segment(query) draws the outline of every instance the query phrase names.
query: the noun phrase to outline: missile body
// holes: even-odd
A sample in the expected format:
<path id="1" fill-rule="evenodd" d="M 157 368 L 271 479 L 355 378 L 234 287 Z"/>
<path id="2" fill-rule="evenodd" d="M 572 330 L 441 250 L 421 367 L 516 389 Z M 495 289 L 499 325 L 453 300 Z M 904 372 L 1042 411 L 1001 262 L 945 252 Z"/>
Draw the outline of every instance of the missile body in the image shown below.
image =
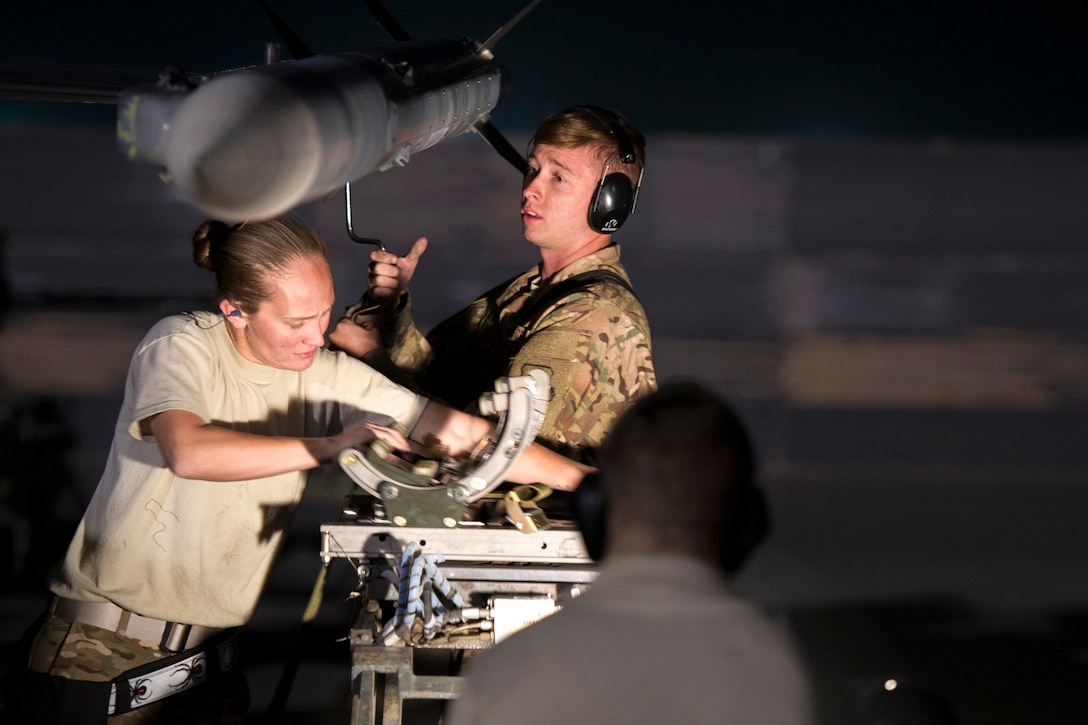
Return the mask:
<path id="1" fill-rule="evenodd" d="M 407 163 L 411 154 L 467 131 L 496 107 L 505 94 L 506 75 L 471 39 L 435 38 L 410 41 L 374 51 L 321 56 L 225 72 L 190 90 L 159 85 L 134 88 L 120 94 L 117 143 L 128 158 L 156 163 L 187 200 L 213 217 L 229 222 L 270 218 L 372 172 Z"/>

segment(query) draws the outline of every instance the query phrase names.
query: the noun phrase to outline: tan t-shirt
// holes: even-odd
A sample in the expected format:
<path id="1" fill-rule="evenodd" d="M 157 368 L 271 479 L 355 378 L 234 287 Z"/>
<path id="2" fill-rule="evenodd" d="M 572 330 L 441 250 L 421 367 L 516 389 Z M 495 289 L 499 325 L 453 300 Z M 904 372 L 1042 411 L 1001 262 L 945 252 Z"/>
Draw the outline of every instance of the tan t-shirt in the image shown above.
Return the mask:
<path id="1" fill-rule="evenodd" d="M 395 420 L 411 430 L 427 401 L 386 379 L 358 360 L 322 349 L 316 352 L 312 366 L 301 372 L 282 370 L 248 361 L 236 351 L 219 314 L 195 313 L 164 318 L 149 331 L 132 357 L 123 404 L 105 471 L 50 589 L 60 596 L 89 601 L 109 600 L 140 615 L 207 626 L 237 626 L 250 619 L 278 548 L 306 484 L 306 471 L 240 482 L 212 482 L 179 478 L 166 467 L 157 444 L 141 421 L 168 409 L 188 410 L 216 426 L 263 435 L 303 437 L 331 435 L 366 419 Z"/>

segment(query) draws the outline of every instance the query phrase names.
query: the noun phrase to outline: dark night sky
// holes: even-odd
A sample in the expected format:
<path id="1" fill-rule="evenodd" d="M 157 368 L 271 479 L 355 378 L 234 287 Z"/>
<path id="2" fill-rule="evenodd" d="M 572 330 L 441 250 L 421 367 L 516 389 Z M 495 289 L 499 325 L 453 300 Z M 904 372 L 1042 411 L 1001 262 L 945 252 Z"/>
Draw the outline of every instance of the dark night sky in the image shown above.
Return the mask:
<path id="1" fill-rule="evenodd" d="M 850 0 L 836 3 L 766 0 L 756 3 L 717 3 L 678 0 L 662 3 L 609 3 L 580 0 L 545 0 L 497 47 L 496 56 L 513 78 L 513 94 L 493 116 L 501 128 L 525 131 L 551 110 L 586 101 L 621 109 L 647 132 L 816 135 L 841 137 L 900 136 L 1082 137 L 1088 135 L 1088 104 L 1083 100 L 1088 54 L 1084 25 L 1072 4 L 1010 1 L 879 3 Z M 172 4 L 117 0 L 105 3 L 8 3 L 0 13 L 0 61 L 45 62 L 156 70 L 170 62 L 195 73 L 260 62 L 264 42 L 275 37 L 256 0 L 193 0 Z M 272 6 L 317 53 L 332 53 L 387 44 L 389 40 L 359 0 L 269 0 Z M 414 35 L 444 33 L 485 39 L 524 4 L 519 0 L 386 0 L 387 9 Z M 111 119 L 112 111 L 1 104 L 0 122 L 70 116 Z"/>

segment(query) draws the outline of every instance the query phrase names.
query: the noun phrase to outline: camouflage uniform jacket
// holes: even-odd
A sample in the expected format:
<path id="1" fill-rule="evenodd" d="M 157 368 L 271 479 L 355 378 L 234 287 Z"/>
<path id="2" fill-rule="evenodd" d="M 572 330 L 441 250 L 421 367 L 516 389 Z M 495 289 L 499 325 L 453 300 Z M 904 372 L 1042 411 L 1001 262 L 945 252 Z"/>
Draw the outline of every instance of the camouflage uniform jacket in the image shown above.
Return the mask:
<path id="1" fill-rule="evenodd" d="M 557 450 L 573 455 L 577 450 L 597 447 L 628 402 L 656 388 L 649 327 L 643 307 L 631 290 L 612 280 L 594 280 L 534 313 L 534 319 L 523 320 L 519 313 L 556 283 L 590 270 L 607 270 L 630 282 L 620 262 L 619 245 L 613 245 L 575 261 L 541 284 L 541 264 L 484 294 L 465 309 L 444 321 L 424 336 L 412 322 L 410 301 L 405 294 L 399 309 L 385 314 L 383 319 L 372 319 L 381 331 L 386 350 L 366 357 L 367 362 L 390 374 L 398 372 L 421 391 L 457 408 L 472 411 L 481 393 L 492 390 L 495 377 L 523 375 L 530 368 L 542 368 L 550 374 L 553 397 L 538 437 Z M 352 313 L 363 308 L 365 301 L 349 309 L 347 315 L 359 323 L 367 317 Z"/>

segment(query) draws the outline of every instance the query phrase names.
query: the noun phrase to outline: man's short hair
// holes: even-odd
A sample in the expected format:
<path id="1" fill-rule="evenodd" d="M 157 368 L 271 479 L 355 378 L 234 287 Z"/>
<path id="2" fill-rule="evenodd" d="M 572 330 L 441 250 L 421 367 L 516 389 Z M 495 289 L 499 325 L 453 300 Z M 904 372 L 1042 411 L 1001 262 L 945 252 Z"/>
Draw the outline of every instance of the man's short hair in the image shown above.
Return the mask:
<path id="1" fill-rule="evenodd" d="M 579 148 L 589 145 L 596 148 L 603 167 L 608 162 L 617 158 L 620 153 L 620 146 L 609 124 L 602 120 L 601 114 L 581 105 L 560 111 L 545 118 L 534 134 L 529 145 L 530 152 L 537 145 L 542 144 L 567 149 Z M 645 164 L 645 140 L 641 132 L 632 126 L 622 114 L 614 111 L 603 111 L 611 116 L 625 133 L 636 156 L 637 164 L 613 164 L 612 171 L 621 171 L 630 177 L 634 185 L 638 184 L 641 170 Z"/>
<path id="2" fill-rule="evenodd" d="M 620 418 L 603 443 L 599 454 L 600 484 L 611 512 L 643 525 L 669 530 L 730 528 L 736 523 L 738 504 L 754 486 L 754 457 L 747 433 L 741 421 L 726 402 L 699 382 L 682 381 L 664 384 L 657 390 L 636 401 Z"/>

